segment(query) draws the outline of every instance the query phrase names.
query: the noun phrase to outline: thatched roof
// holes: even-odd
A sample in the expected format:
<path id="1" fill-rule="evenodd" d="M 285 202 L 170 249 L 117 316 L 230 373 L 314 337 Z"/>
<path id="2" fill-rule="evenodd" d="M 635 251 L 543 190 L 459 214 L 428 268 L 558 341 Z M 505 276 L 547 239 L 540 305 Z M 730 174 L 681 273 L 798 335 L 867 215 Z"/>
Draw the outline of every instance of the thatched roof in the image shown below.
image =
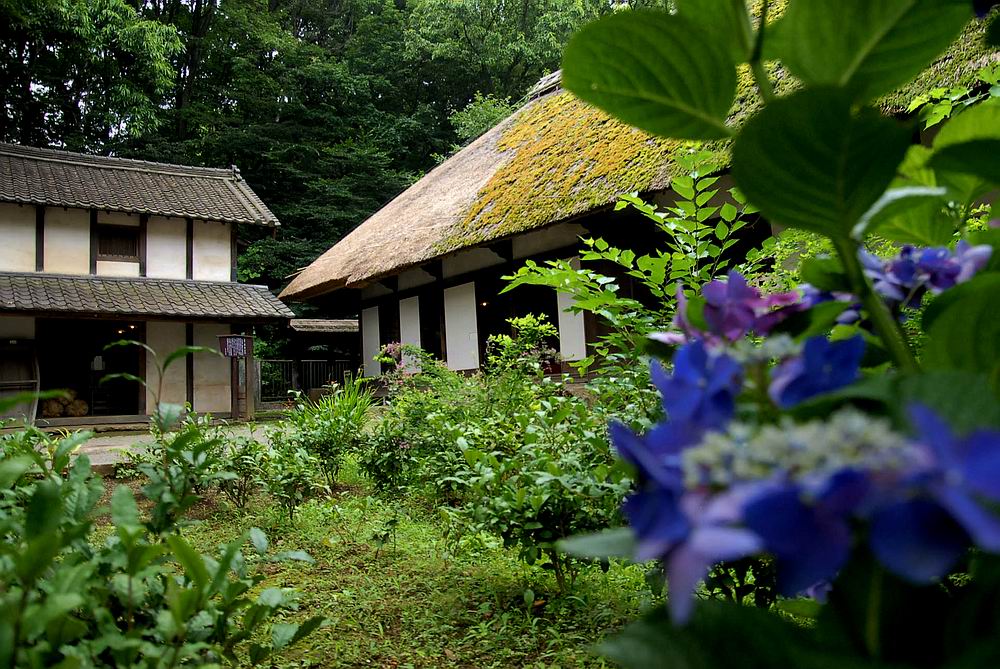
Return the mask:
<path id="1" fill-rule="evenodd" d="M 345 287 L 356 288 L 460 250 L 564 221 L 614 203 L 622 193 L 664 190 L 678 170 L 674 156 L 690 147 L 691 143 L 655 138 L 619 122 L 561 89 L 557 72 L 539 82 L 521 109 L 427 174 L 303 270 L 279 296 L 285 300 L 303 300 Z M 935 86 L 953 86 L 973 82 L 978 71 L 998 58 L 982 46 L 981 27 L 972 25 L 962 40 L 903 91 L 886 97 L 881 104 L 891 111 L 901 111 L 916 94 Z M 731 119 L 732 123 L 753 112 L 758 103 L 751 77 L 743 67 Z M 796 85 L 779 70 L 773 72 L 781 89 Z M 729 145 L 717 143 L 707 146 L 724 160 Z"/>
<path id="2" fill-rule="evenodd" d="M 304 333 L 341 334 L 355 334 L 359 332 L 359 324 L 358 319 L 301 319 L 295 318 L 288 323 L 293 331 Z"/>

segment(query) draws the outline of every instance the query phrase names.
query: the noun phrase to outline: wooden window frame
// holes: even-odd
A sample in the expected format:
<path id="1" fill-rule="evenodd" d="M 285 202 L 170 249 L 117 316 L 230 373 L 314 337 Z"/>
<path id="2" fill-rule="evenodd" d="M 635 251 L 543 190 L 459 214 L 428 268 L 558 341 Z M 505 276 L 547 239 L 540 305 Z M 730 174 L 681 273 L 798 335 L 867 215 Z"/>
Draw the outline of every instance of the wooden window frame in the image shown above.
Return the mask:
<path id="1" fill-rule="evenodd" d="M 97 222 L 95 230 L 95 242 L 94 249 L 96 261 L 143 263 L 145 254 L 144 251 L 145 244 L 144 225 L 134 226 Z M 137 239 L 136 252 L 135 256 L 126 256 L 103 254 L 100 251 L 100 238 L 102 231 L 109 229 L 126 230 L 135 234 Z"/>

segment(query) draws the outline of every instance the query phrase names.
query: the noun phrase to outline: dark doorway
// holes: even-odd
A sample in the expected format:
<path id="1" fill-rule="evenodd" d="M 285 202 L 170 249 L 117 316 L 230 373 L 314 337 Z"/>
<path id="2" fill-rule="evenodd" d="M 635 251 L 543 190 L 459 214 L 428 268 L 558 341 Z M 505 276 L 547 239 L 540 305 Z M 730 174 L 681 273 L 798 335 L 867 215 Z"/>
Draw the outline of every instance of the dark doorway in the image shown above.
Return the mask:
<path id="1" fill-rule="evenodd" d="M 70 392 L 70 401 L 43 402 L 38 411 L 39 418 L 73 418 L 87 416 L 124 416 L 141 414 L 144 410 L 140 403 L 145 390 L 136 382 L 123 379 L 113 379 L 101 384 L 102 378 L 111 374 L 125 373 L 145 378 L 144 350 L 137 346 L 115 347 L 105 350 L 107 345 L 120 340 L 145 341 L 143 323 L 97 320 L 39 320 L 37 324 L 36 338 L 42 390 L 64 389 Z"/>

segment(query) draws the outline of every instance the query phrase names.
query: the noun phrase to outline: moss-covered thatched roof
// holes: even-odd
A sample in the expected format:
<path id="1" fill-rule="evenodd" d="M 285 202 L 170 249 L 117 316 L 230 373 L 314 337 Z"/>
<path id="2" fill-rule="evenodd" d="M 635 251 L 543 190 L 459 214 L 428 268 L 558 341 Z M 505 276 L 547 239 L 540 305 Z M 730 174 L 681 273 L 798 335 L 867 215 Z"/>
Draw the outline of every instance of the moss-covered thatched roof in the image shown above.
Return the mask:
<path id="1" fill-rule="evenodd" d="M 560 222 L 611 204 L 622 194 L 666 189 L 675 173 L 677 151 L 686 151 L 690 143 L 655 138 L 615 120 L 559 88 L 558 76 L 551 76 L 541 82 L 523 108 L 427 174 L 302 271 L 281 294 L 282 299 L 301 300 L 346 287 L 359 287 L 459 250 Z M 971 84 L 980 70 L 998 58 L 982 46 L 981 27 L 973 24 L 951 50 L 910 84 L 881 101 L 887 111 L 902 112 L 913 97 L 934 87 Z M 753 112 L 758 103 L 749 73 L 741 69 L 740 84 L 731 118 L 734 124 Z M 795 85 L 779 70 L 774 70 L 780 89 Z M 720 142 L 711 147 L 723 155 L 729 148 Z"/>

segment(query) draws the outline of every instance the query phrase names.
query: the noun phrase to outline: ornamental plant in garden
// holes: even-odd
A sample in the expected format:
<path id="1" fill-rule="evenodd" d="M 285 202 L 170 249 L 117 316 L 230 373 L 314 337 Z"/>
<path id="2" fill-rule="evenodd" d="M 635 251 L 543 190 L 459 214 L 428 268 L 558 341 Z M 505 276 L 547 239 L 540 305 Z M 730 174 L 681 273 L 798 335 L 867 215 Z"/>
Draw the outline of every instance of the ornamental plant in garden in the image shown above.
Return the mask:
<path id="1" fill-rule="evenodd" d="M 1000 183 L 1000 100 L 984 94 L 944 125 L 929 147 L 913 143 L 918 120 L 891 119 L 878 111 L 877 99 L 919 73 L 958 37 L 997 40 L 997 18 L 991 3 L 962 0 L 789 0 L 781 4 L 738 0 L 678 0 L 674 14 L 622 10 L 583 29 L 566 49 L 563 81 L 577 96 L 646 131 L 676 139 L 732 141 L 732 176 L 742 196 L 770 222 L 827 237 L 836 256 L 810 259 L 800 270 L 808 284 L 786 293 L 763 295 L 738 272 L 677 293 L 673 328 L 650 338 L 663 360 L 650 370 L 666 416 L 647 431 L 611 424 L 614 447 L 636 472 L 638 483 L 622 507 L 630 528 L 564 541 L 566 551 L 590 557 L 618 555 L 663 562 L 669 602 L 602 646 L 605 653 L 627 667 L 1000 667 L 1000 408 L 1000 262 L 1000 230 L 968 223 Z M 714 567 L 751 558 L 769 566 L 783 599 L 769 611 L 704 598 L 701 583 Z M 727 122 L 741 72 L 756 83 L 760 110 L 739 128 Z M 882 229 L 903 246 L 888 260 L 869 253 Z M 992 22 L 985 31 L 963 31 L 976 15 Z"/>

